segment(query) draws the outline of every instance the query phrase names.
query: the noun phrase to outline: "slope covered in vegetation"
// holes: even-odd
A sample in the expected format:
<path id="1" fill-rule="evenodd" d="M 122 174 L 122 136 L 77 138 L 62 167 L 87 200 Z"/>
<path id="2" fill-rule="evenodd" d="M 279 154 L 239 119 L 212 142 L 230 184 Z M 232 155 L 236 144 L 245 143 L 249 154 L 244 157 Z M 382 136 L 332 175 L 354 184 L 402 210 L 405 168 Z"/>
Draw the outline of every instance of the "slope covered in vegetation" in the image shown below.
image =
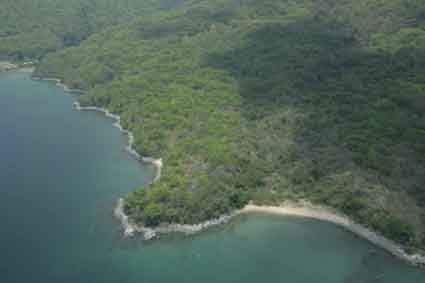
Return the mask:
<path id="1" fill-rule="evenodd" d="M 137 151 L 146 156 L 162 157 L 164 161 L 162 179 L 150 187 L 137 190 L 126 198 L 126 210 L 135 221 L 153 226 L 163 222 L 195 223 L 224 214 L 241 207 L 250 200 L 260 204 L 277 204 L 286 199 L 304 199 L 331 206 L 400 243 L 413 248 L 425 246 L 425 189 L 425 6 L 423 0 L 344 0 L 264 0 L 200 0 L 190 1 L 171 11 L 161 11 L 139 19 L 128 25 L 115 27 L 91 36 L 79 46 L 48 55 L 37 69 L 36 76 L 60 77 L 72 87 L 83 88 L 89 92 L 79 98 L 82 104 L 106 107 L 121 116 L 124 125 L 135 133 Z"/>
<path id="2" fill-rule="evenodd" d="M 90 35 L 107 27 L 128 22 L 138 16 L 161 10 L 166 10 L 176 7 L 184 1 L 172 0 L 118 0 L 30 0 L 0 0 L 0 58 L 17 60 L 32 59 L 38 59 L 47 53 L 78 44 Z"/>

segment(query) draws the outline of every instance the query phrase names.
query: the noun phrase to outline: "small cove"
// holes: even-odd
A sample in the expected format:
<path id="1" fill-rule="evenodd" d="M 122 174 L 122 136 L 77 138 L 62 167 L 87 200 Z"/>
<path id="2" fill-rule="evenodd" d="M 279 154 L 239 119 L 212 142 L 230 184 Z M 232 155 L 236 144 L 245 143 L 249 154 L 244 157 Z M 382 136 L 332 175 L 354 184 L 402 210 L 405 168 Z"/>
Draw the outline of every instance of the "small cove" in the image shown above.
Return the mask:
<path id="1" fill-rule="evenodd" d="M 425 272 L 407 265 L 359 238 L 331 224 L 307 219 L 254 214 L 240 216 L 227 225 L 190 237 L 171 235 L 157 241 L 146 243 L 139 237 L 123 240 L 118 223 L 112 217 L 112 210 L 117 198 L 150 181 L 155 173 L 152 166 L 142 165 L 132 158 L 125 149 L 127 141 L 125 136 L 112 126 L 113 120 L 104 117 L 101 113 L 76 111 L 72 107 L 75 97 L 50 82 L 33 81 L 28 73 L 11 72 L 0 74 L 0 208 L 3 219 L 0 247 L 2 254 L 0 269 L 2 282 L 130 282 L 289 282 L 346 283 L 359 282 L 412 283 L 425 282 Z"/>

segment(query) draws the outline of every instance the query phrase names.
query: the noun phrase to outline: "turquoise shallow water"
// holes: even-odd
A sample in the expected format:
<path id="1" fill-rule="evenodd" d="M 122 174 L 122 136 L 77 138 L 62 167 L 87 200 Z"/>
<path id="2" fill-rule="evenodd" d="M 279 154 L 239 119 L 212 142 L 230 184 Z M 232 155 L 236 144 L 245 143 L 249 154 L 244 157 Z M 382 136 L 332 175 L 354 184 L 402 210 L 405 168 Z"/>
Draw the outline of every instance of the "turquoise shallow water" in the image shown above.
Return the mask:
<path id="1" fill-rule="evenodd" d="M 117 198 L 152 179 L 153 168 L 140 165 L 124 151 L 126 139 L 111 125 L 112 121 L 97 113 L 74 111 L 71 106 L 75 98 L 50 83 L 30 80 L 28 73 L 0 73 L 0 213 L 2 220 L 0 239 L 0 283 L 23 282 L 63 283 L 78 282 L 162 282 L 225 282 L 352 283 L 356 282 L 417 283 L 425 282 L 425 271 L 408 266 L 353 235 L 331 224 L 305 219 L 260 215 L 241 216 L 228 225 L 191 237 L 175 235 L 147 243 L 138 238 L 123 240 L 118 225 L 112 216 L 112 208 Z"/>

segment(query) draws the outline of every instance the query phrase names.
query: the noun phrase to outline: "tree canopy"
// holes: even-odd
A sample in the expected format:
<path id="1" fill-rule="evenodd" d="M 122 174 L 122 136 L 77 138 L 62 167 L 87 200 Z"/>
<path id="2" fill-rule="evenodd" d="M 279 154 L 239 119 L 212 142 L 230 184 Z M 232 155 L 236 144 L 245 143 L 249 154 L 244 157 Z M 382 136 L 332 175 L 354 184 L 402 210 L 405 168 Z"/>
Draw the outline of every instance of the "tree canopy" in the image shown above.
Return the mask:
<path id="1" fill-rule="evenodd" d="M 425 6 L 423 0 L 314 0 L 192 0 L 188 1 L 170 1 L 150 7 L 149 13 L 136 10 L 124 20 L 103 25 L 102 20 L 76 26 L 76 30 L 91 30 L 78 37 L 55 32 L 54 28 L 41 29 L 46 37 L 37 36 L 43 47 L 56 46 L 35 54 L 42 58 L 35 75 L 60 78 L 73 88 L 83 88 L 88 92 L 79 98 L 82 105 L 104 106 L 121 116 L 123 125 L 134 133 L 136 150 L 143 156 L 163 157 L 164 167 L 161 180 L 147 188 L 140 188 L 126 198 L 126 210 L 134 221 L 153 226 L 163 222 L 196 223 L 233 211 L 251 200 L 259 204 L 277 204 L 288 199 L 304 199 L 333 207 L 390 238 L 411 247 L 425 247 L 425 206 Z M 2 28 L 3 38 L 24 37 L 26 33 L 16 33 L 12 27 Z M 52 34 L 58 37 L 52 41 L 47 40 Z M 0 54 L 4 54 L 4 45 L 0 45 Z"/>

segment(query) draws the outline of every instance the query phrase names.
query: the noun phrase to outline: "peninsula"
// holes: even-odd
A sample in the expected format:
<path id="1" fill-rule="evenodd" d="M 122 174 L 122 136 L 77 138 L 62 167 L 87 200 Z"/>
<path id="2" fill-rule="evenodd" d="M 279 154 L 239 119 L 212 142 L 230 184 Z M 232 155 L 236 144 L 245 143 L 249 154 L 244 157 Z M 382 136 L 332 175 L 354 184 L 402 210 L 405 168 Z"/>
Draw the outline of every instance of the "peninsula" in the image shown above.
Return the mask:
<path id="1" fill-rule="evenodd" d="M 70 16 L 58 20 L 55 11 L 42 18 L 44 24 L 35 24 L 39 7 L 12 7 L 8 11 L 28 10 L 28 23 L 10 26 L 7 21 L 15 16 L 0 17 L 0 57 L 14 61 L 39 60 L 33 77 L 56 78 L 70 88 L 84 91 L 78 100 L 80 109 L 99 110 L 114 116 L 130 139 L 130 149 L 137 156 L 147 156 L 161 165 L 161 177 L 148 186 L 137 189 L 119 202 L 120 214 L 130 224 L 151 229 L 163 227 L 190 227 L 204 223 L 221 223 L 251 203 L 260 206 L 280 207 L 283 203 L 304 200 L 317 206 L 328 208 L 404 248 L 410 254 L 425 249 L 425 95 L 425 7 L 421 1 L 374 1 L 364 0 L 284 1 L 280 0 L 252 1 L 212 0 L 163 2 L 128 1 L 128 6 L 112 7 L 96 0 L 90 5 L 57 4 Z"/>

